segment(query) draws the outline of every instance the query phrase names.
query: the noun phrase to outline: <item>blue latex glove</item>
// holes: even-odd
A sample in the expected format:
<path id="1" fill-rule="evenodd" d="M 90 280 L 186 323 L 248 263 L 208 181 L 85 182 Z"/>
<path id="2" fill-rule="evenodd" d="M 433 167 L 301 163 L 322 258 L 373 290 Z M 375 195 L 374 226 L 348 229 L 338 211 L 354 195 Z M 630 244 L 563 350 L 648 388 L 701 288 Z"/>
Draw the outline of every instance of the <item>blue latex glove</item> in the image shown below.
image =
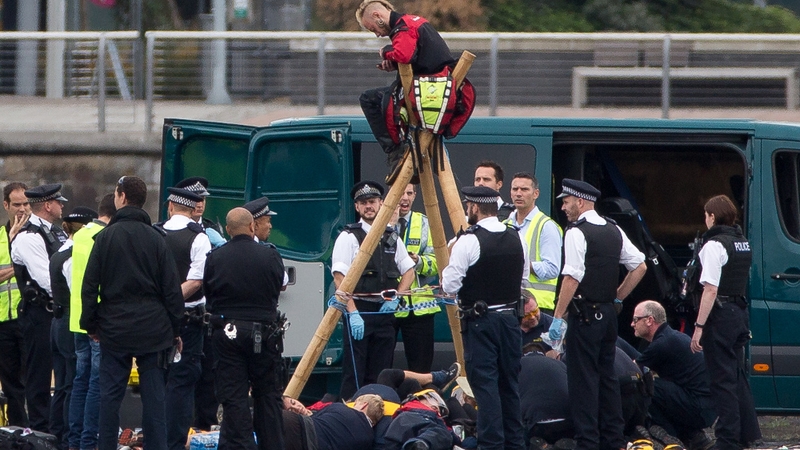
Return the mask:
<path id="1" fill-rule="evenodd" d="M 400 301 L 398 297 L 394 296 L 389 300 L 386 301 L 382 304 L 379 312 L 383 313 L 394 312 L 397 310 Z"/>
<path id="2" fill-rule="evenodd" d="M 562 339 L 562 335 L 561 328 L 565 320 L 558 318 L 554 318 L 549 329 L 549 336 L 551 340 L 556 341 Z"/>
<path id="3" fill-rule="evenodd" d="M 361 318 L 360 314 L 357 310 L 348 314 L 349 323 L 350 327 L 350 332 L 353 339 L 358 340 L 363 339 L 365 327 L 363 318 Z"/>
<path id="4" fill-rule="evenodd" d="M 212 228 L 206 228 L 205 231 L 208 237 L 213 248 L 219 247 L 227 242 L 217 231 Z"/>

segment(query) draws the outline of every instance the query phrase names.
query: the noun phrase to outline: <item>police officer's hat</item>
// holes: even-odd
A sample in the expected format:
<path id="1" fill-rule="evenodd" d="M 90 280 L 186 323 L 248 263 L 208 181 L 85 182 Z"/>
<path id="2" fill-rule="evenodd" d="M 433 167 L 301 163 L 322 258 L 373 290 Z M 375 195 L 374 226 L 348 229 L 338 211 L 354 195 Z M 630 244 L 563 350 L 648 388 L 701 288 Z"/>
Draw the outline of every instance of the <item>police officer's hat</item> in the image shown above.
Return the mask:
<path id="1" fill-rule="evenodd" d="M 466 186 L 461 188 L 461 192 L 464 196 L 464 202 L 481 203 L 496 203 L 500 193 L 494 189 L 484 186 Z"/>
<path id="2" fill-rule="evenodd" d="M 372 198 L 382 198 L 384 193 L 384 188 L 377 182 L 365 180 L 354 185 L 350 192 L 350 194 L 354 201 L 364 200 Z"/>
<path id="3" fill-rule="evenodd" d="M 93 220 L 98 218 L 98 213 L 90 208 L 82 206 L 76 206 L 71 212 L 71 213 L 64 217 L 62 220 L 66 222 L 76 222 L 78 223 L 87 224 Z"/>
<path id="4" fill-rule="evenodd" d="M 52 200 L 57 200 L 63 202 L 69 201 L 62 196 L 60 191 L 62 187 L 62 184 L 55 183 L 57 184 L 48 184 L 35 187 L 25 191 L 25 195 L 29 202 L 30 203 L 41 203 Z"/>
<path id="5" fill-rule="evenodd" d="M 253 216 L 254 220 L 264 216 L 273 216 L 278 214 L 270 210 L 269 205 L 269 199 L 265 196 L 254 200 L 253 200 L 243 205 L 243 207 L 249 211 Z"/>
<path id="6" fill-rule="evenodd" d="M 191 208 L 195 208 L 197 202 L 203 201 L 203 197 L 197 193 L 188 190 L 183 188 L 169 187 L 168 191 L 170 194 L 167 200 L 171 202 Z"/>
<path id="7" fill-rule="evenodd" d="M 209 183 L 207 179 L 203 177 L 197 177 L 190 177 L 183 180 L 176 184 L 176 188 L 182 188 L 195 193 L 201 196 L 205 197 L 211 195 L 207 190 Z"/>
<path id="8" fill-rule="evenodd" d="M 561 198 L 569 196 L 572 196 L 593 202 L 597 201 L 601 194 L 599 190 L 590 184 L 584 181 L 566 178 L 564 178 L 562 182 L 562 193 L 556 197 Z"/>

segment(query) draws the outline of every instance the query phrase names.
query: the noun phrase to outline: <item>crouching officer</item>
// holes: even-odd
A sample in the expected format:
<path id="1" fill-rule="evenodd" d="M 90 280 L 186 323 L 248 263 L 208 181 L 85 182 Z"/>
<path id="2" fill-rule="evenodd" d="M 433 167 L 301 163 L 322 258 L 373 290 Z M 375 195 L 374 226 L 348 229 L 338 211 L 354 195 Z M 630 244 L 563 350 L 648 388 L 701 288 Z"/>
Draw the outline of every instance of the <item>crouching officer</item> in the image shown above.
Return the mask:
<path id="1" fill-rule="evenodd" d="M 462 327 L 467 377 L 479 405 L 477 423 L 479 449 L 507 449 L 520 450 L 525 448 L 518 385 L 518 377 L 521 365 L 521 332 L 519 326 L 520 286 L 525 268 L 525 253 L 518 232 L 497 220 L 497 191 L 486 186 L 462 187 L 465 198 L 468 221 L 471 226 L 453 245 L 449 264 L 442 272 L 442 287 L 446 293 L 459 295 L 459 310 L 463 318 Z"/>
<path id="2" fill-rule="evenodd" d="M 643 255 L 616 224 L 600 216 L 593 208 L 601 192 L 587 182 L 565 178 L 562 183 L 562 192 L 557 198 L 563 198 L 562 209 L 571 223 L 565 234 L 563 279 L 553 320 L 549 332 L 551 340 L 562 339 L 561 324 L 569 306 L 570 310 L 566 342 L 568 386 L 571 411 L 578 448 L 625 448 L 623 430 L 624 424 L 620 398 L 619 384 L 614 369 L 618 328 L 615 303 L 627 297 L 644 275 L 646 268 Z M 630 270 L 618 287 L 620 263 Z"/>
<path id="3" fill-rule="evenodd" d="M 283 449 L 282 391 L 284 379 L 281 355 L 283 348 L 283 325 L 277 307 L 283 280 L 284 266 L 280 255 L 275 248 L 258 244 L 254 239 L 254 223 L 252 213 L 240 207 L 231 210 L 226 217 L 226 229 L 231 239 L 227 244 L 212 251 L 207 256 L 203 282 L 203 287 L 213 328 L 212 342 L 217 361 L 215 372 L 215 388 L 217 397 L 223 408 L 223 418 L 220 434 L 219 448 L 255 448 L 252 431 L 256 433 L 259 450 Z M 248 392 L 252 386 L 254 410 L 251 416 L 248 400 Z"/>

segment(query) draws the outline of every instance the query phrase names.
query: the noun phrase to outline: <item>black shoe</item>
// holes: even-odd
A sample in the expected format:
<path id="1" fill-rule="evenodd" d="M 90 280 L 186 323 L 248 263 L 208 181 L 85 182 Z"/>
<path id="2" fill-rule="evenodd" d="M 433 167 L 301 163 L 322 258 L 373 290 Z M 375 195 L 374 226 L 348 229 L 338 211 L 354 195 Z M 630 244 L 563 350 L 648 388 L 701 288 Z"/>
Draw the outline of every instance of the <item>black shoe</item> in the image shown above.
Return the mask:
<path id="1" fill-rule="evenodd" d="M 404 157 L 408 152 L 410 146 L 408 142 L 404 142 L 397 145 L 387 153 L 387 165 L 391 168 L 389 173 L 385 179 L 387 185 L 391 186 L 397 178 L 403 165 Z"/>
<path id="2" fill-rule="evenodd" d="M 670 447 L 670 450 L 684 449 L 686 447 L 684 445 L 678 438 L 671 435 L 664 429 L 657 425 L 653 425 L 648 430 L 650 435 L 655 439 L 659 441 L 663 444 L 665 448 Z"/>
<path id="3" fill-rule="evenodd" d="M 431 383 L 439 389 L 443 390 L 459 376 L 461 372 L 461 367 L 459 363 L 455 362 L 446 370 L 437 371 L 432 374 L 433 379 Z"/>
<path id="4" fill-rule="evenodd" d="M 528 450 L 547 450 L 551 449 L 550 445 L 543 438 L 534 436 L 529 440 L 529 446 Z"/>
<path id="5" fill-rule="evenodd" d="M 689 443 L 689 450 L 707 450 L 711 449 L 715 445 L 715 441 L 710 438 L 704 430 L 698 430 L 692 437 Z"/>

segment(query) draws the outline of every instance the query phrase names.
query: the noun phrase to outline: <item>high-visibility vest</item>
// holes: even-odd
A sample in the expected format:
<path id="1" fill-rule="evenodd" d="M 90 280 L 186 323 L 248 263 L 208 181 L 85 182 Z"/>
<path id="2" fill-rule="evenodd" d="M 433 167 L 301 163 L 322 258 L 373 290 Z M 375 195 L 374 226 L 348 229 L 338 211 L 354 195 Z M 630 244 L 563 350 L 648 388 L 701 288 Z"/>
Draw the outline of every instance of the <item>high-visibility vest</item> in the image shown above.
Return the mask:
<path id="1" fill-rule="evenodd" d="M 415 277 L 410 288 L 412 289 L 420 287 L 419 277 L 432 277 L 438 274 L 438 266 L 434 254 L 420 254 L 420 249 L 433 248 L 433 242 L 429 232 L 430 231 L 427 218 L 424 214 L 412 211 L 410 215 L 410 221 L 407 225 L 404 236 L 402 238 L 408 252 L 412 252 L 418 255 L 422 262 L 419 270 L 415 271 Z M 414 314 L 418 316 L 437 313 L 442 310 L 436 302 L 435 298 L 427 296 L 410 296 L 409 300 L 412 307 L 426 302 L 429 306 L 414 310 Z M 399 311 L 394 315 L 399 318 L 406 317 L 410 314 L 408 311 Z M 425 293 L 430 294 L 430 290 Z"/>
<path id="2" fill-rule="evenodd" d="M 534 295 L 539 307 L 545 309 L 554 310 L 555 306 L 556 290 L 558 277 L 546 280 L 539 280 L 534 271 L 530 267 L 528 281 L 528 287 L 524 288 Z M 540 243 L 542 230 L 544 226 L 548 221 L 552 222 L 557 228 L 559 235 L 563 237 L 563 232 L 560 226 L 539 209 L 532 219 L 526 231 L 524 238 L 526 245 L 533 245 L 529 249 L 529 255 L 530 261 L 541 261 L 541 253 Z M 505 224 L 513 224 L 513 219 L 506 219 Z M 533 236 L 537 237 L 532 243 Z"/>
<path id="3" fill-rule="evenodd" d="M 3 322 L 17 319 L 17 308 L 21 300 L 21 294 L 16 282 L 16 278 L 12 276 L 10 279 L 0 283 L 0 322 Z M 5 269 L 12 268 L 13 266 L 10 254 L 9 243 L 9 236 L 5 226 L 0 227 L 0 269 Z"/>
<path id="4" fill-rule="evenodd" d="M 91 222 L 73 234 L 72 275 L 70 302 L 70 331 L 74 333 L 86 333 L 86 331 L 80 328 L 80 320 L 82 309 L 82 298 L 81 293 L 84 276 L 90 254 L 94 245 L 94 237 L 105 227 L 95 222 Z"/>

